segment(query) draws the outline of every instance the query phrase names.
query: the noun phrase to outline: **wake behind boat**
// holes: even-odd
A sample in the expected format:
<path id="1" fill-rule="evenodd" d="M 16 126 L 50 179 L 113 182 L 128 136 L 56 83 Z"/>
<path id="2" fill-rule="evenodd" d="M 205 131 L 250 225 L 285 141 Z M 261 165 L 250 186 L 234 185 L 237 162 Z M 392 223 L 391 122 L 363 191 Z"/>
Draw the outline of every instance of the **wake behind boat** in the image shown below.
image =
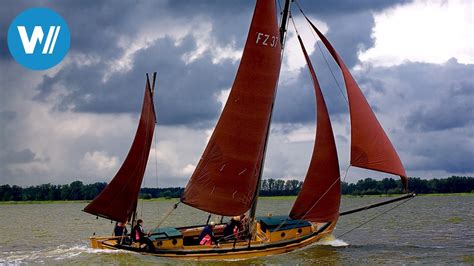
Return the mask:
<path id="1" fill-rule="evenodd" d="M 129 242 L 129 238 L 135 239 L 135 230 L 131 235 L 91 237 L 92 248 L 113 249 L 123 249 L 166 257 L 194 259 L 242 259 L 283 253 L 298 249 L 316 242 L 331 234 L 339 218 L 341 183 L 337 153 L 332 127 L 325 101 L 309 57 L 299 34 L 298 38 L 309 69 L 315 91 L 317 108 L 317 128 L 315 144 L 309 168 L 301 190 L 288 216 L 256 217 L 256 210 L 266 151 L 282 58 L 284 43 L 290 12 L 291 0 L 286 0 L 279 27 L 277 20 L 277 9 L 274 0 L 257 0 L 247 39 L 237 74 L 226 104 L 204 152 L 181 197 L 180 202 L 203 211 L 224 217 L 243 216 L 248 217 L 231 237 L 224 237 L 225 223 L 218 224 L 213 227 L 214 237 L 219 240 L 217 245 L 205 245 L 201 233 L 208 225 L 196 225 L 185 227 L 155 228 L 148 237 L 152 247 L 147 248 L 139 242 Z M 153 98 L 155 87 L 156 72 L 151 82 L 147 74 L 144 100 L 140 120 L 133 144 L 123 164 L 108 186 L 85 208 L 85 212 L 118 222 L 130 222 L 135 229 L 137 225 L 137 203 L 152 141 L 156 120 Z M 321 32 L 307 19 L 340 68 L 346 85 L 351 121 L 351 165 L 401 176 L 406 190 L 407 180 L 404 168 L 394 148 L 344 62 Z"/>

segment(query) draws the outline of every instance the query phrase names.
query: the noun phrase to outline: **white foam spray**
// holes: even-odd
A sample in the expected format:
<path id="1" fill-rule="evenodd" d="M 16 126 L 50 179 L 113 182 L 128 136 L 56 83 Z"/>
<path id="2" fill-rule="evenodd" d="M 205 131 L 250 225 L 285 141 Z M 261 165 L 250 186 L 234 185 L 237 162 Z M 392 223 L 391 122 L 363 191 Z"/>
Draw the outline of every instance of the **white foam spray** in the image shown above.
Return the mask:
<path id="1" fill-rule="evenodd" d="M 338 239 L 332 235 L 327 235 L 329 236 L 326 236 L 319 241 L 314 244 L 317 245 L 326 245 L 336 247 L 345 247 L 350 245 L 342 239 Z"/>
<path id="2" fill-rule="evenodd" d="M 52 260 L 57 261 L 74 258 L 82 254 L 103 253 L 115 253 L 128 252 L 121 250 L 111 250 L 95 249 L 88 247 L 84 245 L 78 245 L 70 247 L 71 246 L 61 245 L 59 247 L 33 251 L 20 251 L 0 252 L 0 265 L 16 265 L 33 262 L 38 263 L 44 263 Z"/>

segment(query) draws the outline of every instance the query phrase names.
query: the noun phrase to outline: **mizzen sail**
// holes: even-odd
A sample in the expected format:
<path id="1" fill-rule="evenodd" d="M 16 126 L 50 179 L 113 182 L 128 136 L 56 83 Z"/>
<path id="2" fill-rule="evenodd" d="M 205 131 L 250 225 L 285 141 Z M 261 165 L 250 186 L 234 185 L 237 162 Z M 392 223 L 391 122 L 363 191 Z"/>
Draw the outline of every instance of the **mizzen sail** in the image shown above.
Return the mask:
<path id="1" fill-rule="evenodd" d="M 124 162 L 115 176 L 105 189 L 89 204 L 85 207 L 84 211 L 102 217 L 117 221 L 125 222 L 129 220 L 136 209 L 138 196 L 145 171 L 147 163 L 155 126 L 155 114 L 152 97 L 153 93 L 151 89 L 149 80 L 147 79 L 145 94 L 139 124 L 132 145 Z"/>
<path id="2" fill-rule="evenodd" d="M 332 128 L 326 104 L 313 67 L 309 57 L 299 34 L 298 39 L 307 63 L 308 68 L 312 79 L 316 96 L 317 114 L 317 127 L 315 143 L 311 162 L 302 187 L 294 204 L 290 213 L 290 217 L 294 219 L 303 219 L 315 222 L 328 222 L 337 219 L 339 213 L 340 199 L 340 174 L 336 147 Z"/>
<path id="3" fill-rule="evenodd" d="M 405 170 L 397 153 L 364 96 L 355 80 L 352 76 L 342 59 L 327 39 L 306 16 L 307 21 L 308 21 L 341 69 L 345 83 L 348 97 L 351 122 L 351 165 L 359 167 L 388 173 L 398 175 L 401 177 L 405 190 L 407 187 L 407 178 Z"/>
<path id="4" fill-rule="evenodd" d="M 251 207 L 257 188 L 258 178 L 262 162 L 272 108 L 275 96 L 281 61 L 280 56 L 281 49 L 277 22 L 275 0 L 258 0 L 255 9 L 244 50 L 238 71 L 228 99 L 217 124 L 205 150 L 181 198 L 182 202 L 193 207 L 215 214 L 230 216 L 242 214 Z"/>

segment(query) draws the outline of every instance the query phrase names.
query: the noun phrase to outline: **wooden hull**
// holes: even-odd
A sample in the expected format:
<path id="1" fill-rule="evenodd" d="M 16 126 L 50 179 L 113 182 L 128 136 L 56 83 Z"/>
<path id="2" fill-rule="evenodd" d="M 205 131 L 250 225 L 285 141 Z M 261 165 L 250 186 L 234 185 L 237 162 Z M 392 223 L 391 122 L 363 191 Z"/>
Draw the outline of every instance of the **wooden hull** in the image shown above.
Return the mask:
<path id="1" fill-rule="evenodd" d="M 94 237 L 90 238 L 92 247 L 100 249 L 120 249 L 137 252 L 144 254 L 170 258 L 194 260 L 238 260 L 280 254 L 297 250 L 317 242 L 329 236 L 334 229 L 336 222 L 335 221 L 317 226 L 310 226 L 306 232 L 299 228 L 294 228 L 271 233 L 267 232 L 266 237 L 257 224 L 257 230 L 261 230 L 255 239 L 250 242 L 250 247 L 248 241 L 240 241 L 235 243 L 228 243 L 222 244 L 218 247 L 194 245 L 188 246 L 184 245 L 174 249 L 165 243 L 154 252 L 146 251 L 137 246 L 118 245 L 117 238 L 107 237 Z M 284 235 L 289 236 L 284 239 L 277 239 Z M 298 235 L 297 231 L 304 233 Z M 259 237 L 258 235 L 265 237 Z"/>

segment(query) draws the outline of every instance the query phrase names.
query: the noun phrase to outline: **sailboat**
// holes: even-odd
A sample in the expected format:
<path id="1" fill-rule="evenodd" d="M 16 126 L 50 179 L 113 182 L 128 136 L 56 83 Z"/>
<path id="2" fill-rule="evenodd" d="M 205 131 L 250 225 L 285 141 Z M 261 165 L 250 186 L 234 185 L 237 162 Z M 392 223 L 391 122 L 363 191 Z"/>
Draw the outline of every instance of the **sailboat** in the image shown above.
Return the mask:
<path id="1" fill-rule="evenodd" d="M 410 193 L 397 199 L 340 213 L 341 181 L 335 140 L 327 107 L 313 67 L 300 36 L 298 38 L 311 76 L 316 98 L 317 129 L 312 157 L 304 182 L 292 208 L 287 216 L 256 217 L 256 210 L 274 104 L 276 95 L 285 38 L 288 22 L 291 17 L 290 8 L 292 0 L 286 0 L 279 27 L 277 19 L 277 9 L 274 0 L 257 0 L 240 64 L 230 94 L 211 137 L 181 197 L 179 202 L 212 214 L 227 217 L 247 215 L 246 229 L 232 239 L 221 238 L 218 246 L 200 245 L 199 236 L 205 224 L 182 227 L 155 228 L 149 237 L 156 249 L 151 251 L 137 243 L 129 243 L 123 240 L 128 236 L 94 236 L 90 238 L 92 248 L 104 249 L 122 249 L 164 257 L 188 259 L 241 259 L 285 253 L 310 245 L 331 235 L 340 216 L 414 196 Z M 143 105 L 137 131 L 129 152 L 118 172 L 109 184 L 83 211 L 114 221 L 136 223 L 138 197 L 148 158 L 153 136 L 156 120 L 153 98 L 155 87 L 156 72 L 151 81 L 147 74 Z M 405 190 L 407 187 L 407 176 L 398 155 L 346 65 L 330 43 L 308 18 L 306 18 L 340 68 L 346 86 L 351 122 L 351 165 L 400 176 Z M 220 238 L 225 224 L 215 225 L 214 233 Z"/>

